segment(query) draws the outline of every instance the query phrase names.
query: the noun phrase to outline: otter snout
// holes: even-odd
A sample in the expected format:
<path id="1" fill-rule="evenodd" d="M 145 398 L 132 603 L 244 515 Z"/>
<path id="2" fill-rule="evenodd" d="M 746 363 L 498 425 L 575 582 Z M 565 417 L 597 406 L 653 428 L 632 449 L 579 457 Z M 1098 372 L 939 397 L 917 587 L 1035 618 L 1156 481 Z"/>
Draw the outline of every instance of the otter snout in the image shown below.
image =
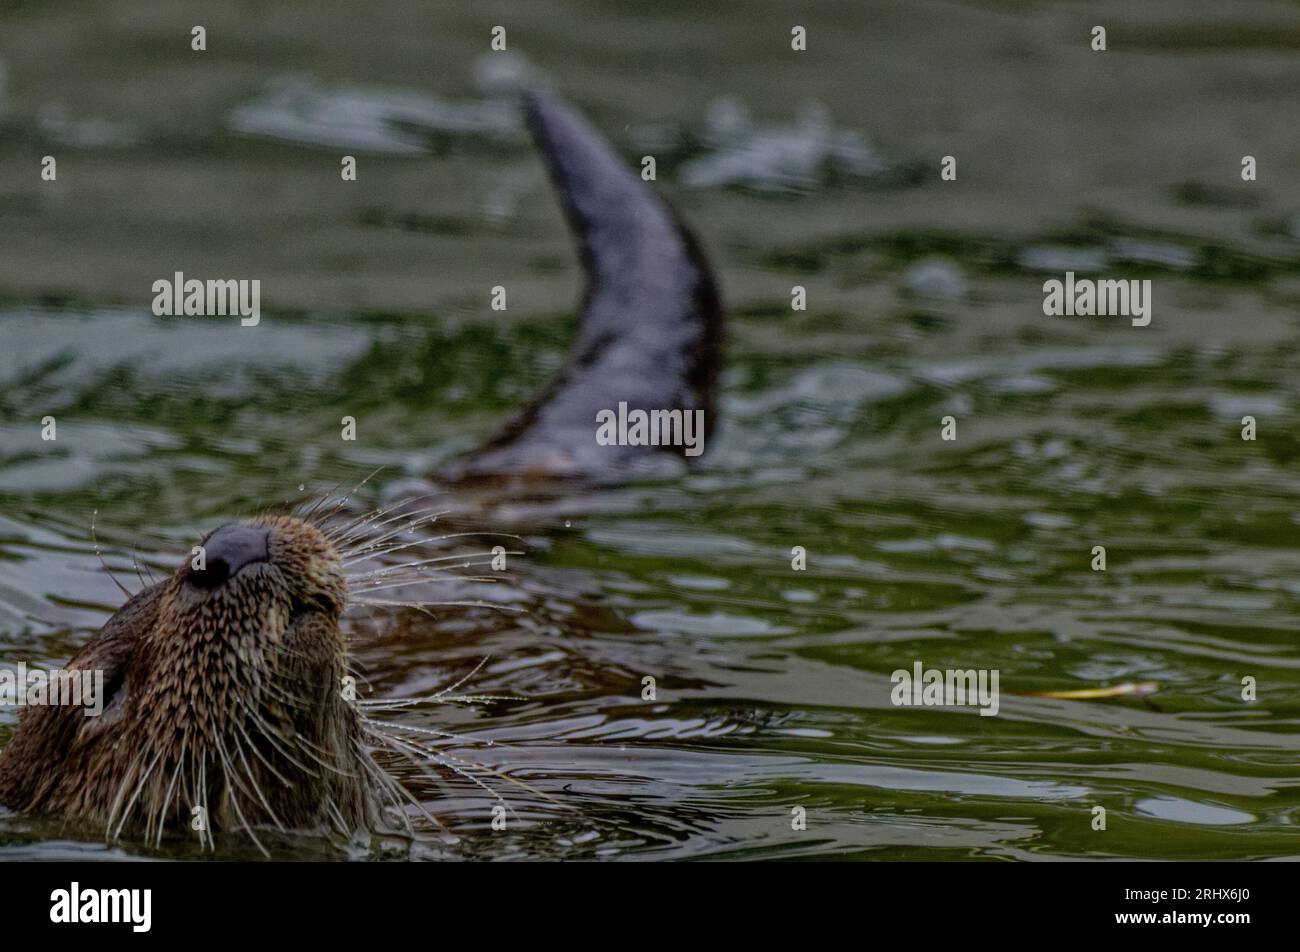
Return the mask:
<path id="1" fill-rule="evenodd" d="M 343 836 L 381 821 L 376 791 L 367 780 L 382 773 L 365 746 L 363 718 L 340 689 L 349 673 L 347 643 L 337 621 L 347 602 L 347 580 L 338 550 L 322 529 L 296 517 L 279 515 L 228 523 L 209 533 L 172 574 L 135 594 L 68 663 L 71 668 L 102 671 L 107 696 L 101 717 L 85 718 L 78 707 L 51 704 L 26 708 L 12 739 L 0 755 L 0 804 L 19 811 L 103 823 L 111 840 L 131 829 L 158 845 L 166 831 L 198 831 L 200 841 L 211 847 L 216 830 L 243 830 L 260 846 L 256 830 L 268 826 L 284 831 L 331 828 Z M 206 824 L 190 825 L 200 807 Z"/>
<path id="2" fill-rule="evenodd" d="M 263 526 L 231 523 L 214 530 L 201 545 L 204 554 L 203 569 L 195 568 L 192 561 L 186 575 L 186 581 L 200 589 L 211 589 L 223 584 L 248 565 L 270 560 L 269 544 L 270 528 Z"/>

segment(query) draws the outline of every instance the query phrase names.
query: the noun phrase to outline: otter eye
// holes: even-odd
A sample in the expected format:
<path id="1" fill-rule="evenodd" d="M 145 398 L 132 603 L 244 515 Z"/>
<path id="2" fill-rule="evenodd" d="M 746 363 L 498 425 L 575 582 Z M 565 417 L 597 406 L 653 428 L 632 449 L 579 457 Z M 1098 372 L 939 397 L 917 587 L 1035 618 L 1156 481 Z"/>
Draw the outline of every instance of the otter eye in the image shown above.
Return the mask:
<path id="1" fill-rule="evenodd" d="M 100 712 L 99 717 L 79 718 L 81 735 L 87 737 L 96 736 L 120 720 L 124 710 L 128 693 L 125 684 L 125 666 L 115 666 L 105 670 L 101 697 L 98 701 Z"/>
<path id="2" fill-rule="evenodd" d="M 103 687 L 102 705 L 106 709 L 121 697 L 125 696 L 124 686 L 125 678 L 124 671 L 119 669 L 107 672 Z"/>
<path id="3" fill-rule="evenodd" d="M 249 564 L 269 561 L 269 542 L 270 530 L 265 527 L 231 524 L 215 529 L 202 543 L 204 554 L 204 568 L 196 570 L 191 562 L 186 571 L 186 581 L 201 589 L 211 589 L 220 586 Z"/>

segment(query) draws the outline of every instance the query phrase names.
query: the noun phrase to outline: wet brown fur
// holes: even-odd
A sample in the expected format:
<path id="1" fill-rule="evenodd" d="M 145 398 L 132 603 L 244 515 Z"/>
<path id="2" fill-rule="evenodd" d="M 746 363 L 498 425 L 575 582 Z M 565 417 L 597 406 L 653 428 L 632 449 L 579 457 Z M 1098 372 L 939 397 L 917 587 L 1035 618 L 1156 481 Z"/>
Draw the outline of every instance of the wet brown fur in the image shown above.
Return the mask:
<path id="1" fill-rule="evenodd" d="M 207 843 L 217 831 L 266 827 L 306 831 L 330 826 L 344 833 L 374 823 L 378 813 L 360 716 L 342 694 L 348 651 L 338 623 L 348 593 L 339 554 L 323 533 L 295 517 L 275 516 L 249 521 L 269 528 L 269 561 L 249 565 L 223 585 L 206 591 L 186 583 L 186 566 L 132 597 L 66 667 L 104 671 L 105 707 L 100 717 L 87 717 L 82 706 L 26 707 L 13 738 L 0 755 L 0 804 L 24 812 L 106 824 L 111 839 L 123 829 L 159 842 L 166 829 L 192 830 L 196 807 L 207 817 Z"/>

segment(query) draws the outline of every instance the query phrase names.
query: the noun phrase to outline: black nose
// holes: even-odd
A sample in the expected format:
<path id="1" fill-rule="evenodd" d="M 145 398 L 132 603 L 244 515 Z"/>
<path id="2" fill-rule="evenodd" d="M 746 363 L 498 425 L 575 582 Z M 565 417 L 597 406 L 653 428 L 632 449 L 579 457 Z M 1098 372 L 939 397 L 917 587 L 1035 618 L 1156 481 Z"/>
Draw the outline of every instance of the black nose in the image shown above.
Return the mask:
<path id="1" fill-rule="evenodd" d="M 201 545 L 203 552 L 203 569 L 196 569 L 197 554 L 191 559 L 186 578 L 192 584 L 200 588 L 209 589 L 221 585 L 247 565 L 269 560 L 269 528 L 239 524 L 228 524 L 213 531 Z"/>

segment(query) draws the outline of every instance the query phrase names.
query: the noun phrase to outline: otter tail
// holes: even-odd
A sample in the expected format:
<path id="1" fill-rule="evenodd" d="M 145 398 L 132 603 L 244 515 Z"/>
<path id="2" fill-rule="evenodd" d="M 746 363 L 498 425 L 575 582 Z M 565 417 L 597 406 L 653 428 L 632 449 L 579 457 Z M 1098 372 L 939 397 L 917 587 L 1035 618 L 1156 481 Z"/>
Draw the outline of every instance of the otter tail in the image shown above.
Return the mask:
<path id="1" fill-rule="evenodd" d="M 686 460 L 700 453 L 713 430 L 716 390 L 721 358 L 723 315 L 715 280 L 698 242 L 664 202 L 575 110 L 541 94 L 530 100 L 529 123 L 575 235 L 587 277 L 577 338 L 557 376 L 484 445 L 444 469 L 439 478 L 451 481 L 488 476 L 575 477 L 602 482 L 658 473 L 679 467 L 667 454 Z M 653 417 L 647 440 L 597 440 L 598 418 L 620 417 L 620 403 L 635 420 L 634 411 L 681 411 L 680 416 L 662 412 Z M 662 445 L 673 429 L 697 445 Z"/>

